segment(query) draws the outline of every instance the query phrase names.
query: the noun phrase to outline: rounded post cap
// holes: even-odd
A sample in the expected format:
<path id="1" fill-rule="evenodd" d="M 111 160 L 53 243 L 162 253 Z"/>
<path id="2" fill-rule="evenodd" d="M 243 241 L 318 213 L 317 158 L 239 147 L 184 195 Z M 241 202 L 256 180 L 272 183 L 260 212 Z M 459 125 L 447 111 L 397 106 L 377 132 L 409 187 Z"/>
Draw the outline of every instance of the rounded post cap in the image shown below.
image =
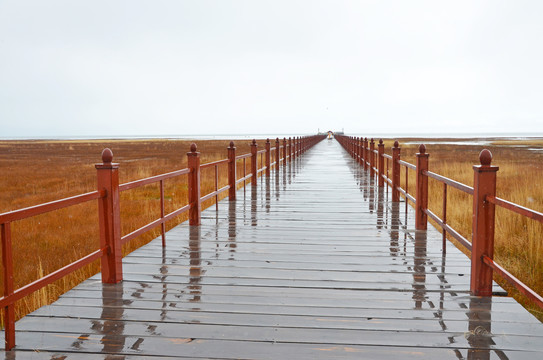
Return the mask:
<path id="1" fill-rule="evenodd" d="M 111 164 L 113 159 L 113 154 L 111 150 L 112 149 L 106 148 L 102 151 L 101 157 L 104 164 Z"/>
<path id="2" fill-rule="evenodd" d="M 254 138 L 252 141 L 252 146 L 256 146 L 256 141 Z"/>
<path id="3" fill-rule="evenodd" d="M 190 151 L 194 153 L 197 151 L 197 145 L 194 143 L 193 142 L 190 146 Z"/>
<path id="4" fill-rule="evenodd" d="M 396 140 L 394 143 L 394 148 L 398 148 L 399 146 L 399 142 Z"/>
<path id="5" fill-rule="evenodd" d="M 419 153 L 421 154 L 425 154 L 426 152 L 426 146 L 424 144 L 420 144 L 419 149 Z"/>
<path id="6" fill-rule="evenodd" d="M 383 145 L 383 139 L 380 139 L 379 142 L 380 145 Z"/>
<path id="7" fill-rule="evenodd" d="M 270 139 L 268 138 L 267 137 L 266 143 L 270 143 Z"/>
<path id="8" fill-rule="evenodd" d="M 364 141 L 367 141 L 367 137 L 366 138 L 365 136 Z"/>
<path id="9" fill-rule="evenodd" d="M 479 158 L 481 165 L 486 166 L 490 166 L 492 161 L 492 154 L 488 149 L 484 149 L 480 152 L 479 157 Z"/>
<path id="10" fill-rule="evenodd" d="M 229 147 L 232 148 L 236 147 L 235 146 L 234 142 L 232 141 L 230 141 Z"/>
<path id="11" fill-rule="evenodd" d="M 370 140 L 371 143 L 374 143 L 374 139 L 372 137 Z"/>
<path id="12" fill-rule="evenodd" d="M 276 142 L 279 142 L 279 138 L 277 136 L 276 138 Z"/>

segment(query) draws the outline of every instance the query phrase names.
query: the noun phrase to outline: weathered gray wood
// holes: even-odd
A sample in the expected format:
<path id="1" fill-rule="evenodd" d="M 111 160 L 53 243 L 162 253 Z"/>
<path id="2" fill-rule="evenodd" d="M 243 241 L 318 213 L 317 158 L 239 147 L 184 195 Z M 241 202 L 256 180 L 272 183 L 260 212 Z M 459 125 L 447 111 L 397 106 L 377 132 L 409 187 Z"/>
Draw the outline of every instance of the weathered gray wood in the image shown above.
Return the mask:
<path id="1" fill-rule="evenodd" d="M 543 325 L 511 298 L 495 296 L 491 301 L 469 296 L 469 260 L 449 243 L 446 257 L 442 257 L 441 236 L 433 227 L 425 232 L 415 231 L 413 211 L 403 203 L 390 203 L 390 194 L 377 188 L 375 183 L 334 141 L 323 141 L 283 171 L 259 182 L 257 193 L 250 188 L 239 190 L 237 202 L 222 201 L 217 214 L 212 208 L 203 212 L 201 227 L 179 226 L 167 233 L 167 247 L 163 250 L 159 239 L 135 251 L 124 259 L 124 283 L 104 286 L 97 275 L 79 285 L 52 305 L 41 308 L 17 322 L 17 348 L 5 358 L 133 359 L 143 357 L 287 359 L 534 359 L 543 358 Z"/>

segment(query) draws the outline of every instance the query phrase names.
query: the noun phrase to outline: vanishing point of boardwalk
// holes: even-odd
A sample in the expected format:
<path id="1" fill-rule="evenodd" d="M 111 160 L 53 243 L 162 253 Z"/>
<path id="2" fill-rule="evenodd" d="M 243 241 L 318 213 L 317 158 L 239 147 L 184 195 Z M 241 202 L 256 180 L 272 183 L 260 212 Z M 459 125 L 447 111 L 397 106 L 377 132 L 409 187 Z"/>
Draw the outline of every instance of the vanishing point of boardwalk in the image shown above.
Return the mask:
<path id="1" fill-rule="evenodd" d="M 132 359 L 160 357 L 274 359 L 543 359 L 543 325 L 511 298 L 495 297 L 487 300 L 469 296 L 469 259 L 449 243 L 445 258 L 441 250 L 441 236 L 436 230 L 414 231 L 412 210 L 403 203 L 392 203 L 388 191 L 380 189 L 335 141 L 322 141 L 293 163 L 259 182 L 258 189 L 239 190 L 236 202 L 221 201 L 218 212 L 213 208 L 203 211 L 202 226 L 192 227 L 185 223 L 168 232 L 166 249 L 158 239 L 132 253 L 123 260 L 124 281 L 118 284 L 102 284 L 99 275 L 87 280 L 49 306 L 44 307 L 17 322 L 17 350 L 5 354 L 6 358 L 81 359 Z"/>

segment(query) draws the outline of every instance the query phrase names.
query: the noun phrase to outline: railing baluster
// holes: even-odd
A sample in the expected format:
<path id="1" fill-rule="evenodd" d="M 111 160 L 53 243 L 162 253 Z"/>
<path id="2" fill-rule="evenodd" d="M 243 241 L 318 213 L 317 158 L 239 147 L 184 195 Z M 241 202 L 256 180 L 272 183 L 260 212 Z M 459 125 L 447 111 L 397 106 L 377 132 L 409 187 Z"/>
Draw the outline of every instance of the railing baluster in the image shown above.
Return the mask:
<path id="1" fill-rule="evenodd" d="M 443 182 L 443 209 L 442 211 L 443 215 L 443 219 L 442 240 L 442 247 L 443 247 L 442 251 L 445 256 L 446 252 L 446 245 L 447 233 L 444 227 L 447 225 L 447 184 Z"/>
<path id="2" fill-rule="evenodd" d="M 164 186 L 164 180 L 160 180 L 159 184 L 160 188 L 160 196 L 161 216 L 162 220 L 165 216 L 165 206 L 164 191 L 165 193 Z M 164 221 L 163 223 L 162 221 L 161 226 L 162 247 L 166 247 L 166 234 L 165 236 L 166 231 L 166 227 Z"/>
<path id="3" fill-rule="evenodd" d="M 218 165 L 216 165 L 214 166 L 215 174 L 215 192 L 219 191 L 218 190 Z M 219 197 L 217 193 L 215 196 L 215 204 L 216 210 L 218 213 L 218 205 Z"/>

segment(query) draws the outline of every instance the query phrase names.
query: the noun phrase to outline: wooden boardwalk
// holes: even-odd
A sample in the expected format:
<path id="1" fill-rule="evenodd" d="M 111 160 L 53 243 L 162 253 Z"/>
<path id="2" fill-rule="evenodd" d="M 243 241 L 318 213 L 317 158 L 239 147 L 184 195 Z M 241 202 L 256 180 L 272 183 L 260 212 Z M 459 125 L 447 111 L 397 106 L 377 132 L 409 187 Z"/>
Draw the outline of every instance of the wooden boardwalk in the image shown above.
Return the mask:
<path id="1" fill-rule="evenodd" d="M 5 358 L 70 359 L 134 359 L 144 357 L 281 359 L 543 359 L 543 325 L 511 298 L 495 297 L 490 301 L 469 296 L 469 262 L 465 255 L 449 244 L 444 258 L 441 251 L 441 235 L 433 228 L 425 232 L 415 232 L 412 209 L 389 201 L 390 194 L 379 190 L 376 185 L 336 142 L 324 140 L 285 170 L 258 184 L 258 191 L 240 190 L 237 202 L 222 201 L 217 214 L 214 208 L 204 211 L 201 227 L 190 227 L 185 222 L 167 234 L 167 248 L 163 249 L 158 239 L 124 258 L 124 282 L 116 285 L 102 285 L 99 275 L 87 280 L 52 304 L 36 311 L 17 322 L 17 347 Z"/>

